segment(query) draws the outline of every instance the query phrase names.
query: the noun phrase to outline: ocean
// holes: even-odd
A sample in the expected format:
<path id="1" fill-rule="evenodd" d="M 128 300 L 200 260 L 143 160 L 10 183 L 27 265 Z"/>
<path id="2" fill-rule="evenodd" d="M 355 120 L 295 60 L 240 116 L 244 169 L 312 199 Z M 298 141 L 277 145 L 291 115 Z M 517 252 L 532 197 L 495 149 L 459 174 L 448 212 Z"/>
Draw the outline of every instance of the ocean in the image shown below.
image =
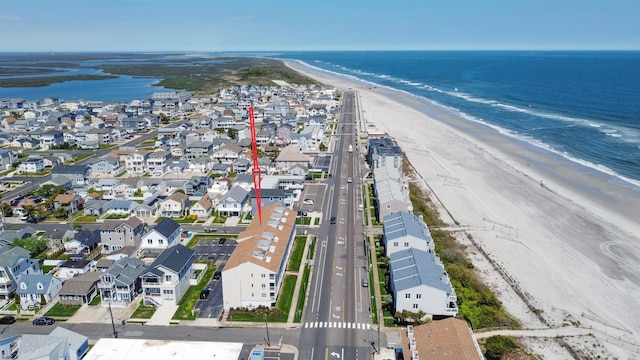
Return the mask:
<path id="1" fill-rule="evenodd" d="M 566 52 L 514 51 L 510 52 L 488 51 L 420 51 L 348 52 L 327 52 L 234 53 L 233 56 L 263 56 L 296 60 L 317 68 L 368 82 L 373 86 L 385 87 L 401 91 L 434 103 L 464 119 L 485 124 L 508 136 L 514 137 L 560 155 L 570 160 L 617 177 L 622 182 L 640 186 L 640 52 Z M 0 97 L 21 97 L 27 99 L 40 99 L 51 96 L 67 99 L 79 99 L 103 101 L 140 99 L 164 88 L 153 86 L 158 79 L 121 76 L 117 79 L 93 81 L 74 81 L 37 88 L 0 88 Z M 91 67 L 96 61 L 87 61 L 76 67 L 64 67 L 63 76 L 72 73 L 98 73 Z M 205 56 L 226 55 L 219 53 L 210 53 Z M 166 60 L 167 56 L 159 55 L 159 59 Z"/>
<path id="2" fill-rule="evenodd" d="M 609 174 L 634 187 L 640 186 L 640 52 L 547 52 L 515 51 L 509 52 L 487 51 L 413 51 L 409 52 L 390 51 L 386 52 L 294 52 L 277 54 L 276 57 L 301 61 L 314 67 L 368 82 L 373 86 L 392 88 L 435 103 L 468 120 L 485 124 L 508 136 L 514 137 L 560 155 L 572 161 Z"/>

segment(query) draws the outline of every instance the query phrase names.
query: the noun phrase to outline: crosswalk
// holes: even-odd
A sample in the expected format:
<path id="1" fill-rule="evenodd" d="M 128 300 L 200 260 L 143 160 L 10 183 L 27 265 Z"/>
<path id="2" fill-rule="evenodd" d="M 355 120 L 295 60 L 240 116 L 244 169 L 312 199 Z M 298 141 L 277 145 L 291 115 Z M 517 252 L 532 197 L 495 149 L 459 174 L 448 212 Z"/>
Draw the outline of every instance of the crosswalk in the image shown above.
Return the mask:
<path id="1" fill-rule="evenodd" d="M 304 328 L 336 328 L 351 329 L 368 330 L 371 328 L 371 324 L 367 323 L 361 323 L 339 322 L 304 322 Z"/>

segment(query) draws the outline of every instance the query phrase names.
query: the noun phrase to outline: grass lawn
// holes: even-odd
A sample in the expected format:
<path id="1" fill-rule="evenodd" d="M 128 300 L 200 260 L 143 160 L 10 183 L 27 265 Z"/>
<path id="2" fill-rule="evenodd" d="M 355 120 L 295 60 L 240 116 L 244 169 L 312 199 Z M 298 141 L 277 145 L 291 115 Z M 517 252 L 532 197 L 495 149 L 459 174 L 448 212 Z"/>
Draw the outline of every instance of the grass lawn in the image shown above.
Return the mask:
<path id="1" fill-rule="evenodd" d="M 157 307 L 150 305 L 144 305 L 142 301 L 141 300 L 138 307 L 134 313 L 132 314 L 130 318 L 137 319 L 149 319 L 153 316 L 157 309 Z"/>
<path id="2" fill-rule="evenodd" d="M 111 220 L 125 219 L 127 218 L 131 215 L 128 214 L 112 214 L 108 216 L 104 219 Z"/>
<path id="3" fill-rule="evenodd" d="M 303 253 L 305 245 L 305 240 L 296 238 L 294 241 L 293 248 L 287 270 L 296 272 L 299 271 Z"/>
<path id="4" fill-rule="evenodd" d="M 101 297 L 99 296 L 97 296 L 87 305 L 92 306 L 96 306 L 100 304 L 101 302 Z"/>
<path id="5" fill-rule="evenodd" d="M 83 216 L 79 216 L 74 219 L 73 220 L 74 223 L 95 223 L 99 216 L 95 215 L 87 215 Z"/>
<path id="6" fill-rule="evenodd" d="M 308 280 L 310 275 L 310 266 L 306 265 L 304 269 L 303 276 L 301 283 L 300 291 L 298 297 L 296 308 L 296 313 L 294 318 L 294 322 L 301 322 L 301 315 L 303 311 L 307 288 L 308 284 Z"/>
<path id="7" fill-rule="evenodd" d="M 314 237 L 312 237 L 312 241 L 309 247 L 308 253 L 308 257 L 309 259 L 313 259 L 314 258 L 314 254 L 315 248 L 316 238 Z"/>
<path id="8" fill-rule="evenodd" d="M 79 309 L 82 305 L 64 305 L 60 303 L 57 303 L 44 315 L 56 318 L 57 317 L 70 317 L 74 315 Z"/>
<path id="9" fill-rule="evenodd" d="M 276 309 L 268 309 L 260 308 L 250 311 L 242 311 L 231 314 L 231 321 L 262 322 L 265 320 L 264 316 L 266 315 L 266 320 L 269 322 L 287 322 L 289 312 L 291 305 L 293 292 L 297 280 L 297 276 L 291 275 L 286 275 L 276 305 Z"/>
<path id="10" fill-rule="evenodd" d="M 178 305 L 178 309 L 172 318 L 174 320 L 195 320 L 197 317 L 197 312 L 192 311 L 199 299 L 200 293 L 210 281 L 213 276 L 216 267 L 208 267 L 201 281 L 196 286 L 190 286 L 182 297 Z"/>
<path id="11" fill-rule="evenodd" d="M 46 265 L 42 265 L 41 267 L 43 274 L 48 274 L 51 270 L 55 268 L 57 266 Z"/>

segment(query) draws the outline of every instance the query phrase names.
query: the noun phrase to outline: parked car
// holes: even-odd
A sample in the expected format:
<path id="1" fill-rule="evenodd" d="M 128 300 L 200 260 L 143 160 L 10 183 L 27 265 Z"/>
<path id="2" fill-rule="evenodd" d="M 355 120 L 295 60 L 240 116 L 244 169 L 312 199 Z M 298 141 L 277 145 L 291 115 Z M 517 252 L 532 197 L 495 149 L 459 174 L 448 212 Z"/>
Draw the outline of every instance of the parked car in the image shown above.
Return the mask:
<path id="1" fill-rule="evenodd" d="M 16 321 L 15 317 L 11 316 L 4 316 L 0 318 L 0 324 L 2 324 L 6 325 L 15 323 Z"/>
<path id="2" fill-rule="evenodd" d="M 227 239 L 224 237 L 223 237 L 219 239 L 218 244 L 222 245 L 225 244 Z"/>
<path id="3" fill-rule="evenodd" d="M 32 322 L 32 324 L 38 326 L 42 326 L 53 325 L 55 322 L 56 321 L 52 318 L 43 316 L 35 319 Z"/>
<path id="4" fill-rule="evenodd" d="M 215 280 L 219 280 L 221 276 L 221 272 L 222 271 L 218 270 L 214 273 L 213 278 Z"/>
<path id="5" fill-rule="evenodd" d="M 307 212 L 306 212 L 299 210 L 297 212 L 298 217 L 299 216 L 306 216 L 308 215 Z"/>
<path id="6" fill-rule="evenodd" d="M 314 204 L 314 200 L 312 199 L 306 198 L 308 199 L 304 199 L 303 202 L 303 204 L 309 205 L 313 205 Z"/>
<path id="7" fill-rule="evenodd" d="M 200 292 L 200 299 L 207 299 L 211 291 L 210 289 L 205 289 Z"/>

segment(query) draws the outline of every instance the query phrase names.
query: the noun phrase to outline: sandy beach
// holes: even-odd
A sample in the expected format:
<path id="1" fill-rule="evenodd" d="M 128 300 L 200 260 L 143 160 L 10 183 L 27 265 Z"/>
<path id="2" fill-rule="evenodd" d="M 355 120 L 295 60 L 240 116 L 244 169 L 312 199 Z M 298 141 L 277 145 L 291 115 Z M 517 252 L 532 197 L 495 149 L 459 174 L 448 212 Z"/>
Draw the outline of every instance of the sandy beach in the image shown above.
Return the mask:
<path id="1" fill-rule="evenodd" d="M 614 356 L 625 358 L 640 357 L 640 309 L 635 305 L 640 293 L 640 223 L 636 215 L 640 209 L 640 193 L 630 185 L 622 186 L 612 177 L 568 161 L 560 156 L 509 137 L 487 126 L 466 120 L 454 112 L 408 94 L 360 82 L 289 61 L 289 66 L 321 82 L 343 90 L 357 90 L 362 120 L 360 129 L 385 131 L 397 141 L 429 190 L 450 216 L 449 221 L 461 230 L 461 242 L 469 233 L 478 247 L 470 246 L 470 256 L 488 284 L 492 286 L 508 311 L 521 322 L 524 328 L 542 328 L 548 326 L 536 318 L 513 289 L 517 288 L 531 305 L 540 312 L 550 327 L 578 327 L 592 329 L 594 339 Z M 569 354 L 561 351 L 548 354 L 545 358 L 563 358 Z"/>

